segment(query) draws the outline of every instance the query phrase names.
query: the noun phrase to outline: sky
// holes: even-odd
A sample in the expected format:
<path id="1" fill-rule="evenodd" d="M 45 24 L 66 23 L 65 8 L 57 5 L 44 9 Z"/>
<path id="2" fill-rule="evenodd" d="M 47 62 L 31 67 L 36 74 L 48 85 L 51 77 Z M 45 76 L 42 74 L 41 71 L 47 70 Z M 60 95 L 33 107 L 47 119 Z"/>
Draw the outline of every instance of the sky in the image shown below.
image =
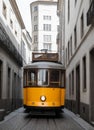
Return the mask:
<path id="1" fill-rule="evenodd" d="M 27 31 L 31 34 L 31 22 L 30 9 L 30 3 L 31 3 L 36 0 L 16 0 L 17 4 L 21 14 L 23 20 Z"/>

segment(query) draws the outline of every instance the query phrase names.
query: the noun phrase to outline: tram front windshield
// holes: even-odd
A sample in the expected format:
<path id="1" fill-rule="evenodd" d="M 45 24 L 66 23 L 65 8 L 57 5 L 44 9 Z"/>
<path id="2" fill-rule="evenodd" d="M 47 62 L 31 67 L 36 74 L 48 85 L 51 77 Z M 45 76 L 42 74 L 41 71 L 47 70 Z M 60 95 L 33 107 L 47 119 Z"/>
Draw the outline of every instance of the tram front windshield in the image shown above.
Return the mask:
<path id="1" fill-rule="evenodd" d="M 30 87 L 35 86 L 48 86 L 57 87 L 64 86 L 64 81 L 62 79 L 64 79 L 64 72 L 63 74 L 61 70 L 51 69 L 36 69 L 38 70 L 34 69 L 26 69 L 28 70 L 24 70 L 24 86 L 32 86 Z M 63 75 L 63 78 L 62 77 Z"/>
<path id="2" fill-rule="evenodd" d="M 44 85 L 48 86 L 49 84 L 48 78 L 49 74 L 48 70 L 44 69 L 39 69 L 38 72 L 38 83 L 37 81 L 38 86 Z"/>

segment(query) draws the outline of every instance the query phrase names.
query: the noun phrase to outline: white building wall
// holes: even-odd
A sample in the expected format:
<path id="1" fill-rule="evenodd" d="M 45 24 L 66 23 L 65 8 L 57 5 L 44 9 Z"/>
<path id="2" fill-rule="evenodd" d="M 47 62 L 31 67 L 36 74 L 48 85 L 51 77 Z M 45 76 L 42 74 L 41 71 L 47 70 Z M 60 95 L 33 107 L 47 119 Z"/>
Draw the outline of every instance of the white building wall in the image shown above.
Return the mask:
<path id="1" fill-rule="evenodd" d="M 1 9 L 0 14 L 0 22 L 5 28 L 5 29 L 13 43 L 16 48 L 19 52 L 21 55 L 21 42 L 22 30 L 21 25 L 20 25 L 15 13 L 14 14 L 13 8 L 10 3 L 9 0 L 1 0 L 0 9 Z M 4 16 L 2 12 L 3 12 L 3 2 L 5 4 L 7 12 L 6 10 L 6 19 Z M 11 27 L 10 22 L 11 19 L 12 21 L 13 27 Z"/>
<path id="2" fill-rule="evenodd" d="M 64 12 L 62 12 L 62 14 L 64 13 L 63 18 L 60 19 L 63 24 L 63 19 L 65 20 L 64 22 L 65 26 L 63 26 L 62 31 L 61 33 L 64 34 L 64 40 L 63 38 L 64 43 L 62 43 L 62 45 L 64 44 L 65 46 L 65 53 L 66 73 L 66 107 L 72 111 L 78 114 L 86 120 L 90 122 L 93 122 L 94 120 L 94 108 L 93 95 L 94 89 L 93 91 L 94 85 L 92 82 L 93 78 L 93 68 L 91 68 L 92 63 L 93 65 L 94 60 L 92 59 L 90 59 L 92 54 L 91 55 L 91 50 L 94 51 L 94 21 L 89 21 L 91 22 L 89 26 L 88 27 L 87 22 L 88 16 L 87 18 L 87 13 L 90 7 L 92 1 L 90 0 L 64 0 L 64 7 L 60 5 L 59 6 L 59 11 L 63 10 L 64 8 Z M 77 78 L 77 77 L 79 74 L 77 70 L 78 64 L 80 68 L 79 70 L 80 74 L 80 82 L 79 81 Z M 76 36 L 77 36 L 76 43 L 75 40 L 75 26 L 77 31 Z M 74 70 L 74 79 L 72 79 L 72 73 Z M 59 4 L 63 2 L 63 0 L 59 0 Z M 94 5 L 93 3 L 92 9 L 94 12 Z M 83 59 L 85 56 L 86 60 L 86 64 L 85 61 Z M 90 16 L 93 17 L 90 19 L 94 19 L 94 16 Z M 78 45 L 75 48 L 75 43 Z M 83 30 L 83 35 L 81 35 L 82 33 L 82 28 Z M 85 83 L 84 81 L 86 81 L 86 86 L 84 85 Z M 71 52 L 71 46 L 72 48 L 72 55 Z M 81 22 L 83 22 L 83 26 L 80 25 L 82 25 Z M 84 75 L 84 74 L 86 75 L 86 80 Z M 72 38 L 72 43 L 71 40 L 71 36 Z M 85 64 L 86 66 L 86 71 L 85 68 Z M 68 3 L 69 1 L 69 5 L 68 7 Z M 68 17 L 69 15 L 69 19 L 68 21 Z M 73 93 L 73 89 L 74 87 L 74 91 Z M 84 73 L 85 71 L 86 73 L 86 74 Z M 68 57 L 69 54 L 69 59 Z M 82 17 L 83 15 L 83 19 Z M 69 48 L 68 46 L 69 44 Z M 73 84 L 74 82 L 74 86 Z M 79 91 L 80 89 L 80 93 Z"/>
<path id="3" fill-rule="evenodd" d="M 79 0 L 79 2 L 78 0 L 75 6 L 75 1 L 71 1 L 70 4 L 70 19 L 68 24 L 68 15 L 67 8 L 68 4 L 67 6 L 67 0 L 66 2 L 65 17 L 66 15 L 65 20 L 65 48 L 68 48 L 68 40 L 69 42 L 71 35 L 72 37 L 72 50 L 73 50 L 72 52 L 73 54 L 69 61 L 67 63 L 66 68 L 67 66 L 66 74 L 67 80 L 69 76 L 69 75 L 72 71 L 72 70 L 76 68 L 77 64 L 80 64 L 80 76 L 81 74 L 80 78 L 81 82 L 80 81 L 81 90 L 80 88 L 81 98 L 81 102 L 83 102 L 89 104 L 89 77 L 88 79 L 89 75 L 89 49 L 92 44 L 90 45 L 89 41 L 87 40 L 86 35 L 89 36 L 87 35 L 88 33 L 89 27 L 87 25 L 87 21 L 86 16 L 89 5 L 89 1 L 87 0 L 82 0 L 84 1 Z M 82 59 L 86 54 L 87 64 L 87 92 L 83 92 L 83 81 L 82 76 L 83 73 L 82 69 L 83 71 L 82 64 Z M 80 22 L 82 13 L 83 11 L 84 17 L 84 35 L 82 39 L 81 38 L 81 27 Z M 74 48 L 74 30 L 76 24 L 77 30 L 77 49 Z M 70 99 L 69 93 L 67 96 L 68 99 Z M 76 94 L 73 98 L 75 99 L 76 98 Z M 74 83 L 76 87 L 76 82 L 74 82 Z M 76 88 L 75 91 L 76 93 Z"/>
<path id="4" fill-rule="evenodd" d="M 32 44 L 34 45 L 34 43 L 37 48 L 38 46 L 37 50 L 45 49 L 44 48 L 43 43 L 45 43 L 43 37 L 45 35 L 51 35 L 51 41 L 46 43 L 52 43 L 52 45 L 51 50 L 56 51 L 57 51 L 56 36 L 57 38 L 57 25 L 59 25 L 59 20 L 57 16 L 57 8 L 56 4 L 48 2 L 48 4 L 45 2 L 37 3 L 37 0 L 36 2 L 31 4 L 32 6 L 31 10 L 32 16 L 31 21 L 32 19 L 32 42 L 33 40 Z M 43 28 L 43 24 L 51 24 L 51 31 L 44 31 Z M 45 20 L 44 21 L 43 16 L 51 16 L 51 20 Z M 38 40 L 35 44 L 34 42 L 34 35 L 38 35 Z M 38 30 L 36 31 L 34 31 L 34 25 L 38 25 Z M 35 12 L 32 11 L 35 9 L 32 9 L 36 6 L 38 6 L 38 10 Z M 38 16 L 38 18 L 35 22 L 34 20 L 34 16 Z"/>
<path id="5" fill-rule="evenodd" d="M 91 24 L 90 26 L 87 26 L 87 14 L 88 10 L 90 7 L 90 1 L 88 0 L 78 0 L 75 5 L 75 1 L 71 1 L 70 4 L 70 17 L 68 22 L 68 0 L 65 3 L 65 49 L 67 49 L 66 56 L 67 56 L 66 65 L 66 80 L 67 84 L 66 91 L 67 91 L 66 95 L 66 99 L 71 105 L 71 101 L 73 103 L 69 108 L 72 109 L 73 109 L 73 104 L 78 106 L 75 107 L 76 112 L 80 112 L 79 113 L 84 119 L 89 121 L 94 120 L 93 109 L 94 109 L 92 104 L 91 103 L 93 99 L 93 96 L 91 92 L 93 90 L 91 86 L 91 82 L 92 76 L 90 72 L 91 71 L 90 64 L 94 61 L 90 61 L 90 52 L 94 47 L 94 35 L 93 37 L 94 31 L 94 27 L 92 23 Z M 80 84 L 78 87 L 80 87 L 80 98 L 77 98 L 78 93 L 79 93 L 77 88 L 77 80 L 76 75 L 77 77 L 77 73 L 76 69 L 79 64 L 80 68 Z M 71 74 L 74 69 L 74 81 L 70 81 L 73 82 L 74 82 L 74 94 L 72 94 L 72 88 L 71 84 L 69 80 Z M 72 37 L 72 56 L 71 54 L 71 50 L 69 49 L 68 49 L 68 42 L 70 47 L 71 46 L 70 41 L 71 35 Z M 76 43 L 77 45 L 75 49 L 75 32 L 74 30 L 76 26 L 77 34 L 76 32 L 77 40 L 76 38 L 77 43 Z M 86 71 L 84 69 L 83 62 L 83 58 L 86 57 Z M 85 71 L 86 73 L 86 80 L 83 78 L 84 72 Z M 84 90 L 84 81 L 86 81 L 86 87 Z M 83 15 L 83 26 L 81 25 L 82 17 Z M 79 105 L 76 103 L 74 103 L 75 101 L 80 103 L 79 104 Z M 82 31 L 83 28 L 83 34 L 81 37 Z M 69 60 L 68 57 L 68 52 L 69 54 Z M 80 109 L 80 111 L 76 110 L 79 109 Z"/>
<path id="6" fill-rule="evenodd" d="M 23 21 L 20 15 L 20 13 L 17 6 L 15 2 L 17 1 L 13 0 L 0 0 L 0 60 L 2 68 L 1 75 L 0 94 L 0 110 L 1 108 L 5 109 L 6 113 L 15 109 L 21 106 L 22 104 L 22 81 L 22 63 L 23 61 L 21 55 L 23 50 L 21 50 L 22 31 L 23 28 L 25 28 Z M 3 14 L 4 9 L 3 6 L 5 6 L 6 12 L 6 18 Z M 16 7 L 16 12 L 15 10 Z M 15 9 L 14 7 L 15 5 Z M 10 21 L 11 19 L 11 23 Z"/>
<path id="7" fill-rule="evenodd" d="M 58 0 L 57 9 L 57 14 L 59 18 L 59 27 L 57 41 L 58 39 L 58 49 L 59 57 L 59 61 L 65 65 L 65 55 L 64 51 L 65 45 L 64 46 L 65 42 L 65 17 L 64 19 L 65 15 L 65 5 L 64 7 L 65 0 Z"/>
<path id="8" fill-rule="evenodd" d="M 32 43 L 31 38 L 27 31 L 25 30 L 23 30 L 22 41 L 23 46 L 22 44 L 24 52 L 23 53 L 24 65 L 31 63 L 31 59 L 32 61 L 31 56 L 31 45 Z"/>
<path id="9" fill-rule="evenodd" d="M 1 0 L 0 3 L 1 1 L 0 7 L 0 11 L 1 9 L 0 14 L 0 22 L 4 27 L 13 44 L 16 48 L 20 55 L 22 55 L 24 61 L 25 59 L 27 63 L 27 61 L 28 53 L 26 53 L 27 55 L 25 56 L 25 51 L 29 50 L 28 49 L 28 48 L 23 46 L 22 41 L 22 28 L 17 17 L 17 14 L 15 14 L 13 7 L 12 7 L 10 2 L 8 1 L 10 0 Z M 6 8 L 7 12 L 6 10 L 6 15 L 7 17 L 5 18 L 2 12 L 3 12 L 3 3 L 5 4 Z M 25 43 L 25 46 L 27 46 L 28 42 L 27 40 Z M 11 19 L 12 23 L 10 23 L 10 21 Z"/>
<path id="10" fill-rule="evenodd" d="M 10 58 L 10 57 L 6 52 L 1 49 L 0 50 L 0 60 L 4 61 L 3 62 L 3 73 L 2 77 L 3 75 L 2 80 L 3 78 L 2 84 L 3 88 L 2 86 L 2 99 L 10 98 L 14 98 L 12 96 L 13 87 L 12 89 L 13 83 L 13 73 L 16 73 L 18 77 L 19 76 L 21 79 L 22 75 L 22 69 L 21 71 L 20 66 L 19 68 L 17 64 L 15 64 L 15 62 L 11 59 Z M 7 86 L 7 70 L 9 66 L 11 70 L 11 76 L 12 76 L 10 80 L 11 83 L 10 88 Z M 8 98 L 7 95 L 7 89 L 9 89 L 10 96 Z M 23 93 L 19 92 L 20 93 L 20 97 L 18 98 L 22 98 L 22 95 L 21 94 Z"/>

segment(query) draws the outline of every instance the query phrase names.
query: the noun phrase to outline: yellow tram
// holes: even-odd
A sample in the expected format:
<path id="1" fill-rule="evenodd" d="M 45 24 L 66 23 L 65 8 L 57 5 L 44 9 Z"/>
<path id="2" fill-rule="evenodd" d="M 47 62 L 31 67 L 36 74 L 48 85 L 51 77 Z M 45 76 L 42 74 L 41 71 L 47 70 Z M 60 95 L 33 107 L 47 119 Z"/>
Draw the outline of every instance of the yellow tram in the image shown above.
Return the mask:
<path id="1" fill-rule="evenodd" d="M 24 85 L 23 89 L 24 95 L 24 101 L 23 99 L 24 108 L 26 108 L 26 110 L 30 110 L 31 111 L 35 110 L 44 111 L 53 111 L 57 112 L 61 111 L 62 108 L 64 108 L 65 94 L 65 69 L 63 65 L 59 63 L 58 62 L 58 54 L 56 53 L 33 53 L 33 61 L 31 64 L 24 67 Z"/>

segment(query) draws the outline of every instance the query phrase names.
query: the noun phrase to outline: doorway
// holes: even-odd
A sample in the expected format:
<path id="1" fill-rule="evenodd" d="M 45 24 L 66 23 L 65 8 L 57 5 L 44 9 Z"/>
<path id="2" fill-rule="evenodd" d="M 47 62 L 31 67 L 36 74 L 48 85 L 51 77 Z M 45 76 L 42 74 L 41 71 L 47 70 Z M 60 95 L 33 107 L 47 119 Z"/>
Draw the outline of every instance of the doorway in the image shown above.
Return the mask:
<path id="1" fill-rule="evenodd" d="M 76 68 L 76 98 L 77 110 L 77 114 L 81 115 L 80 114 L 80 66 L 79 64 Z"/>
<path id="2" fill-rule="evenodd" d="M 90 105 L 92 106 L 90 106 L 91 120 L 92 121 L 94 122 L 94 50 L 93 48 L 90 52 Z"/>

